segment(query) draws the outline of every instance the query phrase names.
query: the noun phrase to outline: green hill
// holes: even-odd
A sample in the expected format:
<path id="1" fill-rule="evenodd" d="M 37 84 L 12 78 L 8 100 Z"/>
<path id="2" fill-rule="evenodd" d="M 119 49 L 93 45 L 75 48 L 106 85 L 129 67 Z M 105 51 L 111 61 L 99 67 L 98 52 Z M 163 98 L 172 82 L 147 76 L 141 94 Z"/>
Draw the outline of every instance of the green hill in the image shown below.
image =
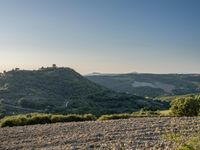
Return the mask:
<path id="1" fill-rule="evenodd" d="M 124 92 L 140 96 L 155 97 L 159 96 L 174 95 L 180 95 L 200 92 L 200 75 L 198 74 L 145 74 L 132 73 L 128 74 L 100 74 L 90 75 L 86 76 L 88 79 L 96 83 L 106 87 L 117 92 Z"/>
<path id="2" fill-rule="evenodd" d="M 5 114 L 20 113 L 40 112 L 61 113 L 92 113 L 97 115 L 111 113 L 120 113 L 136 111 L 144 107 L 155 109 L 162 109 L 167 107 L 167 103 L 163 103 L 158 101 L 149 100 L 142 97 L 125 94 L 117 93 L 107 89 L 90 81 L 73 70 L 74 69 L 66 68 L 48 67 L 50 68 L 42 68 L 38 70 L 31 70 L 33 71 L 15 69 L 15 70 L 10 71 L 2 73 L 0 79 L 0 107 L 1 113 Z"/>

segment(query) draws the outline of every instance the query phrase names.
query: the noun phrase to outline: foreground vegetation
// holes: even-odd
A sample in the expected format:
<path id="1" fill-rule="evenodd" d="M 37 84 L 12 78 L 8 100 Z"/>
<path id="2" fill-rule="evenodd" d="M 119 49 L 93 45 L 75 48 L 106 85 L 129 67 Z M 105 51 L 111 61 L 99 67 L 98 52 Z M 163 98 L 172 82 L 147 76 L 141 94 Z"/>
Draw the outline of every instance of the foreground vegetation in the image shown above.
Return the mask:
<path id="1" fill-rule="evenodd" d="M 166 133 L 163 137 L 164 139 L 165 140 L 169 142 L 175 142 L 176 148 L 178 150 L 199 150 L 200 148 L 200 131 L 197 130 L 196 132 L 192 131 L 192 132 L 190 131 L 191 136 L 190 138 L 186 135 L 188 135 L 187 130 L 184 130 L 188 127 L 184 126 L 186 127 L 181 126 L 183 127 L 179 127 L 177 128 L 181 131 L 179 132 L 175 131 Z"/>
<path id="2" fill-rule="evenodd" d="M 44 124 L 62 122 L 69 122 L 88 121 L 96 121 L 94 120 L 102 121 L 109 120 L 122 119 L 126 119 L 140 117 L 156 117 L 171 116 L 171 114 L 169 113 L 163 113 L 163 111 L 148 111 L 140 110 L 142 111 L 131 113 L 117 114 L 103 115 L 99 117 L 99 118 L 94 115 L 91 114 L 79 115 L 76 114 L 62 115 L 44 114 L 36 113 L 24 115 L 19 115 L 7 116 L 0 120 L 0 126 L 3 127 L 10 126 L 8 127 L 17 126 L 29 125 L 40 124 Z M 165 111 L 168 112 L 170 111 Z"/>
<path id="3" fill-rule="evenodd" d="M 106 115 L 102 115 L 102 116 L 97 119 L 101 121 L 108 120 L 122 119 L 126 119 L 140 117 L 152 117 L 165 116 L 163 115 L 158 111 L 145 111 L 141 110 L 140 112 L 134 112 L 130 114 L 127 113 L 123 114 L 116 114 Z"/>
<path id="4" fill-rule="evenodd" d="M 171 104 L 171 108 L 170 110 L 160 111 L 153 111 L 149 110 L 146 108 L 141 109 L 139 112 L 116 114 L 103 115 L 98 118 L 94 115 L 90 114 L 81 115 L 73 114 L 63 115 L 43 114 L 36 113 L 32 114 L 23 115 L 7 116 L 0 120 L 0 126 L 2 127 L 11 126 L 9 127 L 16 126 L 30 125 L 37 124 L 55 123 L 58 122 L 67 122 L 88 121 L 92 121 L 97 120 L 102 121 L 106 120 L 125 119 L 133 118 L 138 117 L 167 117 L 178 116 L 176 117 L 185 116 L 198 116 L 200 111 L 200 96 L 188 96 L 190 97 L 186 97 L 175 99 Z"/>
<path id="5" fill-rule="evenodd" d="M 95 116 L 91 114 L 79 115 L 72 114 L 68 115 L 60 115 L 42 114 L 30 114 L 26 115 L 22 115 L 12 116 L 8 116 L 0 120 L 0 126 L 3 127 L 10 126 L 8 127 L 17 126 L 29 125 L 40 124 L 54 123 L 59 122 L 72 122 L 85 121 L 89 121 L 96 120 L 96 118 Z"/>
<path id="6" fill-rule="evenodd" d="M 182 146 L 179 150 L 199 150 L 200 148 L 200 132 L 194 136 Z"/>
<path id="7" fill-rule="evenodd" d="M 197 116 L 200 112 L 200 96 L 187 96 L 189 97 L 178 98 L 172 101 L 171 106 L 171 110 L 174 115 L 179 116 Z"/>

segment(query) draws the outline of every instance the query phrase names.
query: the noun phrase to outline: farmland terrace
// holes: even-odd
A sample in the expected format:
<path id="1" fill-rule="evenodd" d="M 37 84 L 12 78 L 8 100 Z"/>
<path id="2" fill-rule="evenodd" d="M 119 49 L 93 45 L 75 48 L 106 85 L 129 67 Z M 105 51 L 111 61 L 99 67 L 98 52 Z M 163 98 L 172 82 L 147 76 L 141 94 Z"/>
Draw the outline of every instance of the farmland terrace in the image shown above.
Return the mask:
<path id="1" fill-rule="evenodd" d="M 103 149 L 107 150 L 112 149 L 125 149 L 129 150 L 133 149 L 149 149 L 175 149 L 177 145 L 174 141 L 166 140 L 165 135 L 172 133 L 179 133 L 184 134 L 184 141 L 193 134 L 200 130 L 200 118 L 196 117 L 185 117 L 177 118 L 163 117 L 161 118 L 157 117 L 152 118 L 135 118 L 124 120 L 96 121 L 81 122 L 65 123 L 60 123 L 40 125 L 36 125 L 17 127 L 10 127 L 0 128 L 0 150 L 11 149 L 57 149 L 55 150 L 70 149 L 74 150 L 77 149 Z"/>

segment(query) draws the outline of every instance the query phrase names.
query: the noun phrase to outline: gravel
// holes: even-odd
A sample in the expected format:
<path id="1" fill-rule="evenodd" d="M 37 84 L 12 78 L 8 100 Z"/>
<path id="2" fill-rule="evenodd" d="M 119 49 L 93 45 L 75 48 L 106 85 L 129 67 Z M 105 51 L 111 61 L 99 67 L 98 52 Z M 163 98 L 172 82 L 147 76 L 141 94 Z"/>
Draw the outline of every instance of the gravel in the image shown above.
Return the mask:
<path id="1" fill-rule="evenodd" d="M 85 149 L 90 150 L 95 149 L 104 150 L 138 150 L 156 150 L 173 149 L 177 146 L 175 142 L 171 141 L 167 141 L 163 138 L 166 133 L 173 133 L 173 132 L 185 134 L 184 138 L 186 140 L 193 134 L 200 130 L 200 118 L 196 117 L 186 117 L 176 118 L 164 117 L 160 118 L 156 117 L 154 118 L 135 118 L 124 120 L 96 121 L 82 122 L 64 123 L 60 123 L 40 125 L 36 125 L 17 127 L 10 127 L 0 128 L 0 150 L 15 150 L 22 149 L 27 150 L 31 149 L 54 150 L 74 150 Z"/>

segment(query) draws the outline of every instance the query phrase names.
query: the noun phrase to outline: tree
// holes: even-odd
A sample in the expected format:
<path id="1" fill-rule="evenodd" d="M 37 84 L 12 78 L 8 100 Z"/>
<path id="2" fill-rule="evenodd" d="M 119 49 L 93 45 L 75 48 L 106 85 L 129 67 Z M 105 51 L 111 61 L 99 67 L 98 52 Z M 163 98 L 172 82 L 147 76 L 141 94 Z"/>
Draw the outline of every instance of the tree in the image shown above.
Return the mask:
<path id="1" fill-rule="evenodd" d="M 191 96 L 191 97 L 178 98 L 173 101 L 172 100 L 171 106 L 171 110 L 174 115 L 181 116 L 197 116 L 200 110 L 200 98 L 198 97 Z"/>
<path id="2" fill-rule="evenodd" d="M 52 66 L 53 68 L 57 68 L 56 64 L 53 64 Z"/>

